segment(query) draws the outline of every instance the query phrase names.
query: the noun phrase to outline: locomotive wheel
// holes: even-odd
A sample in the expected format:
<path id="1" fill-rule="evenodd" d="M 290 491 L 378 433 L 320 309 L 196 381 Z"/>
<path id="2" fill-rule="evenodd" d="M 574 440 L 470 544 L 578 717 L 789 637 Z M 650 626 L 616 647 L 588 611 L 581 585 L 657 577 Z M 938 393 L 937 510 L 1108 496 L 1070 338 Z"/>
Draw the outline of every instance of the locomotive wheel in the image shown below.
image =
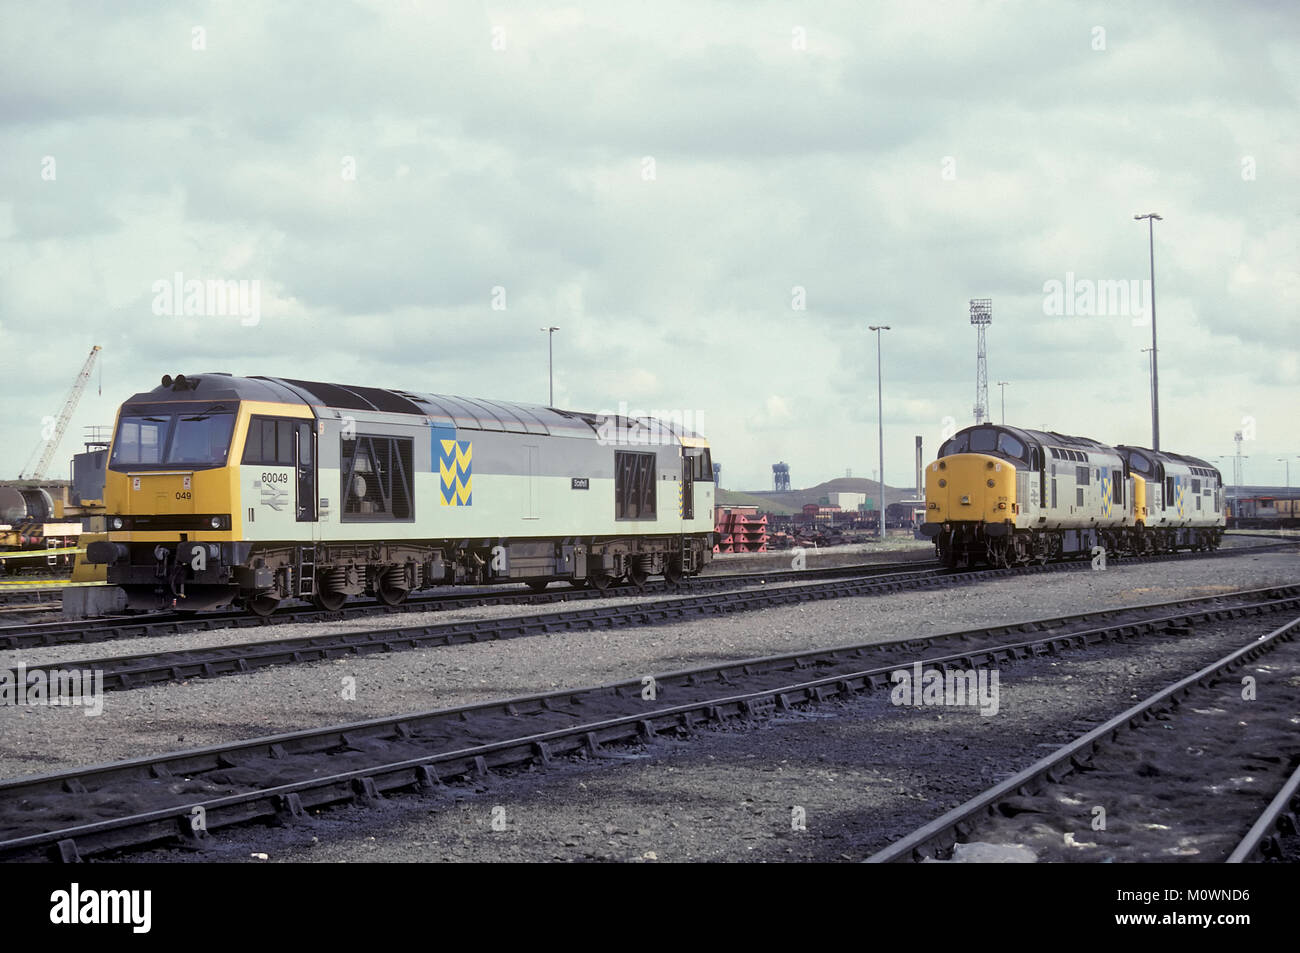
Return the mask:
<path id="1" fill-rule="evenodd" d="M 949 569 L 953 569 L 957 568 L 958 558 L 955 550 L 950 541 L 945 545 L 938 546 L 938 552 L 939 558 L 944 566 Z"/>
<path id="2" fill-rule="evenodd" d="M 529 580 L 527 583 L 528 587 L 534 592 L 539 593 L 547 589 L 550 580 Z"/>
<path id="3" fill-rule="evenodd" d="M 635 561 L 629 567 L 627 577 L 627 581 L 638 590 L 644 590 L 646 586 L 647 574 L 644 569 L 635 565 Z"/>
<path id="4" fill-rule="evenodd" d="M 987 559 L 991 565 L 1000 568 L 1009 568 L 1012 562 L 1010 546 L 1006 541 L 995 541 L 991 540 L 987 547 Z"/>
<path id="5" fill-rule="evenodd" d="M 319 609 L 331 612 L 341 610 L 347 599 L 347 593 L 335 591 L 318 591 L 312 595 L 312 603 Z"/>
<path id="6" fill-rule="evenodd" d="M 600 573 L 596 575 L 588 576 L 587 581 L 588 586 L 602 592 L 608 590 L 613 582 L 612 577 L 604 573 Z"/>
<path id="7" fill-rule="evenodd" d="M 270 617 L 279 606 L 281 600 L 268 596 L 257 597 L 247 601 L 246 606 L 252 613 L 263 619 Z"/>
<path id="8" fill-rule="evenodd" d="M 663 574 L 665 582 L 670 586 L 676 587 L 681 585 L 684 577 L 681 568 L 681 563 L 676 560 L 669 560 L 666 565 Z"/>
<path id="9" fill-rule="evenodd" d="M 377 589 L 376 594 L 380 602 L 388 606 L 397 606 L 405 601 L 409 593 L 409 589 L 400 589 L 386 586 L 382 584 Z"/>

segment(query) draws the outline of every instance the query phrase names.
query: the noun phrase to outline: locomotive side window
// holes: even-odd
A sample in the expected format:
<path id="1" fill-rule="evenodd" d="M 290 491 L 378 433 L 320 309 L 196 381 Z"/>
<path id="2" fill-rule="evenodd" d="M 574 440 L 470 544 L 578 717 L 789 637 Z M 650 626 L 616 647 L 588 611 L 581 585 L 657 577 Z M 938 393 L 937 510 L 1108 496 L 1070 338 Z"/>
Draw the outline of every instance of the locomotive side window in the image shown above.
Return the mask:
<path id="1" fill-rule="evenodd" d="M 281 419 L 276 421 L 277 441 L 277 457 L 285 466 L 294 463 L 293 449 L 295 442 L 296 422 L 288 419 Z M 285 458 L 284 448 L 290 448 L 287 460 Z"/>
<path id="2" fill-rule="evenodd" d="M 652 453 L 643 453 L 615 451 L 615 518 L 620 520 L 629 519 L 654 519 L 656 515 L 656 456 Z"/>
<path id="3" fill-rule="evenodd" d="M 709 449 L 699 448 L 697 449 L 688 449 L 684 451 L 686 456 L 691 462 L 691 475 L 694 481 L 705 481 L 712 482 L 713 476 Z"/>
<path id="4" fill-rule="evenodd" d="M 1084 466 L 1085 467 L 1076 467 L 1076 482 L 1080 485 L 1088 485 L 1090 482 L 1090 472 L 1088 467 Z"/>
<path id="5" fill-rule="evenodd" d="M 246 460 L 248 463 L 273 464 L 277 463 L 276 444 L 276 429 L 274 420 L 261 419 L 254 421 L 252 426 L 256 426 L 259 434 L 257 445 L 260 449 L 259 454 L 254 460 Z M 252 446 L 251 439 L 248 444 Z"/>
<path id="6" fill-rule="evenodd" d="M 242 463 L 246 465 L 267 465 L 294 466 L 295 428 L 298 421 L 291 419 L 254 416 L 250 421 Z"/>
<path id="7" fill-rule="evenodd" d="M 1025 448 L 1022 442 L 1012 435 L 1005 433 L 999 434 L 997 447 L 999 452 L 1011 457 L 1021 460 L 1025 460 Z"/>
<path id="8" fill-rule="evenodd" d="M 413 519 L 413 443 L 412 439 L 358 434 L 350 439 L 340 439 L 341 494 L 345 502 L 340 517 L 344 522 L 385 521 L 409 521 Z"/>

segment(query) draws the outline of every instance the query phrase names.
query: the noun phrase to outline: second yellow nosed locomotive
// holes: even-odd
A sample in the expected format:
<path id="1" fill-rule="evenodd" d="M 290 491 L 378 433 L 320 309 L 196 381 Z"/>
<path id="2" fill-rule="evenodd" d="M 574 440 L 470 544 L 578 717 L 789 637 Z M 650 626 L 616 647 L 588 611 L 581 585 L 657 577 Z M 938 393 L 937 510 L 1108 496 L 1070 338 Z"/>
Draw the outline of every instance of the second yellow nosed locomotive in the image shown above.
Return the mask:
<path id="1" fill-rule="evenodd" d="M 1128 446 L 1107 446 L 1093 439 L 987 424 L 963 429 L 943 444 L 935 461 L 926 469 L 926 519 L 920 531 L 935 540 L 937 555 L 950 567 L 983 563 L 1005 566 L 1090 554 L 1097 545 L 1113 555 L 1218 548 L 1225 522 L 1221 473 L 1207 462 L 1189 456 Z"/>

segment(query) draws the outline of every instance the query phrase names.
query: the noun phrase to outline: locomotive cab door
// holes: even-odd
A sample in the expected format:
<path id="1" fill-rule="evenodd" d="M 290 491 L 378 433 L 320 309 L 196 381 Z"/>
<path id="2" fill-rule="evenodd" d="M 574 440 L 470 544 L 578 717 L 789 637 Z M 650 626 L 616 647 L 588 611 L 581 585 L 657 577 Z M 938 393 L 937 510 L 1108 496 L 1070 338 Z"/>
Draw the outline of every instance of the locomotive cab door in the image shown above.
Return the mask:
<path id="1" fill-rule="evenodd" d="M 681 487 L 682 500 L 681 511 L 681 519 L 686 520 L 694 520 L 694 468 L 697 464 L 690 449 L 682 448 Z M 698 455 L 698 450 L 693 452 Z"/>
<path id="2" fill-rule="evenodd" d="M 296 489 L 296 518 L 298 522 L 315 522 L 318 518 L 317 480 L 316 463 L 316 436 L 314 423 L 309 422 L 298 422 L 295 445 Z"/>
<path id="3" fill-rule="evenodd" d="M 1046 465 L 1041 449 L 1033 446 L 1030 450 L 1031 458 L 1031 468 L 1037 471 L 1039 486 L 1039 509 L 1047 509 Z"/>

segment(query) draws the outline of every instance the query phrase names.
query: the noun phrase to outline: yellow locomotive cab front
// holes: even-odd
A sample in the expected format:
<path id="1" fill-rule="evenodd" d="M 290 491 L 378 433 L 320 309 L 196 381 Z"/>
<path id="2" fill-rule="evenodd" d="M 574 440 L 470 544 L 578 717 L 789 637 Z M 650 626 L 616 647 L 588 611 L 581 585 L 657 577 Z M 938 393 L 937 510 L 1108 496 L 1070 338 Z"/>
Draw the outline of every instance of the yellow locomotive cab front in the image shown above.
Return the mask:
<path id="1" fill-rule="evenodd" d="M 1014 518 L 1016 499 L 1016 468 L 1004 460 L 980 453 L 961 453 L 942 458 L 930 464 L 926 477 L 926 523 L 937 524 L 965 522 L 988 524 L 1002 524 Z"/>
<path id="2" fill-rule="evenodd" d="M 234 590 L 240 531 L 237 472 L 229 463 L 232 444 L 242 438 L 243 422 L 238 401 L 193 398 L 190 391 L 165 384 L 162 393 L 143 395 L 124 404 L 118 416 L 105 479 L 106 538 L 87 543 L 87 563 L 106 567 L 106 581 L 123 589 L 131 608 L 205 608 L 228 600 Z"/>

